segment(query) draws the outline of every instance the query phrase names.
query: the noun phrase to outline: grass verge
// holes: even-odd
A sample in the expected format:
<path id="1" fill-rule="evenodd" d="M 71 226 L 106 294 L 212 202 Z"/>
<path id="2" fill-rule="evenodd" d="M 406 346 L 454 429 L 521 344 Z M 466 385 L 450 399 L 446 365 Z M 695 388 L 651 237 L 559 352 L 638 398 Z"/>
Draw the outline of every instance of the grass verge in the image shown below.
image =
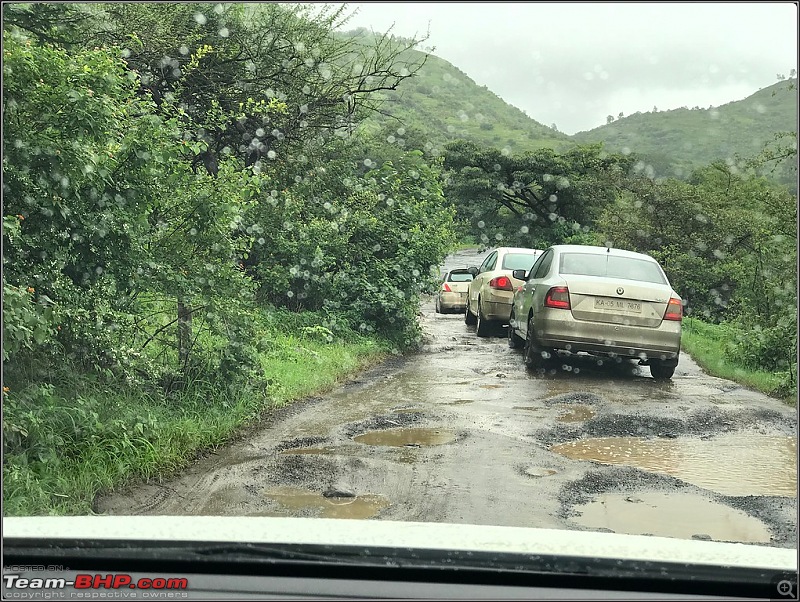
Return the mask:
<path id="1" fill-rule="evenodd" d="M 165 476 L 188 465 L 200 452 L 217 447 L 231 438 L 241 427 L 254 424 L 266 412 L 280 406 L 330 389 L 347 377 L 381 361 L 388 355 L 388 346 L 377 339 L 362 337 L 330 341 L 308 334 L 276 330 L 270 333 L 270 349 L 259 356 L 267 386 L 220 387 L 206 380 L 189 384 L 183 392 L 169 396 L 137 387 L 105 382 L 95 377 L 66 372 L 46 384 L 33 384 L 18 391 L 4 392 L 4 438 L 3 495 L 5 516 L 91 514 L 93 500 L 99 492 L 112 490 L 132 480 Z"/>
<path id="2" fill-rule="evenodd" d="M 776 397 L 793 406 L 797 405 L 794 397 L 788 397 L 775 393 L 781 389 L 782 378 L 780 374 L 743 366 L 730 359 L 725 352 L 726 347 L 735 343 L 735 335 L 730 325 L 709 324 L 693 318 L 684 318 L 682 325 L 681 346 L 706 372 L 713 376 L 727 379 Z"/>

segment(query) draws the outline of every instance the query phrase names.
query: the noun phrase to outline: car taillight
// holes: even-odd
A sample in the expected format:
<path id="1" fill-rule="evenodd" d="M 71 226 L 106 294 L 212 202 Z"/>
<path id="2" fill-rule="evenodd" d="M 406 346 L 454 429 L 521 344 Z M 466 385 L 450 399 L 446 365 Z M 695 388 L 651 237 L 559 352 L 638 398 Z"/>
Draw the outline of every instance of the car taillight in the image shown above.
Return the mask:
<path id="1" fill-rule="evenodd" d="M 500 276 L 490 280 L 489 285 L 490 287 L 495 289 L 513 291 L 511 280 L 505 276 Z"/>
<path id="2" fill-rule="evenodd" d="M 681 321 L 683 313 L 682 310 L 682 304 L 680 300 L 676 298 L 671 298 L 668 303 L 663 320 Z"/>
<path id="3" fill-rule="evenodd" d="M 567 287 L 553 287 L 547 292 L 544 304 L 547 307 L 565 309 L 570 309 L 569 291 Z"/>
<path id="4" fill-rule="evenodd" d="M 443 291 L 448 292 L 452 292 L 448 284 L 446 283 L 444 283 L 442 289 Z"/>

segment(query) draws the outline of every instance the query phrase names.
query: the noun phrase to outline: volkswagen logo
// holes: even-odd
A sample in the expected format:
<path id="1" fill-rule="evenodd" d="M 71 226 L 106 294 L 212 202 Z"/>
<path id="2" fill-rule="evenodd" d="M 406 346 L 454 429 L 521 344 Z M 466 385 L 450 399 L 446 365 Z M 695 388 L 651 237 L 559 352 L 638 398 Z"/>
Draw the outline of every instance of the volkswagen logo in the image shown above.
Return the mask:
<path id="1" fill-rule="evenodd" d="M 622 287 L 618 287 L 616 290 L 616 292 L 618 295 L 622 295 L 624 293 L 624 289 Z"/>

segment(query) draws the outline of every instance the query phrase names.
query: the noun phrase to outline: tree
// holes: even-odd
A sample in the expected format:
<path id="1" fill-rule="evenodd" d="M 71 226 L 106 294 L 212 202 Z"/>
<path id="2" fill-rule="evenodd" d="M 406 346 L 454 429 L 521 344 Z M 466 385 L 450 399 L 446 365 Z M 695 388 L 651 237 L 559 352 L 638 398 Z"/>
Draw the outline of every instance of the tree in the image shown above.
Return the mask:
<path id="1" fill-rule="evenodd" d="M 632 157 L 605 153 L 600 145 L 574 147 L 562 154 L 546 148 L 513 156 L 466 141 L 458 141 L 447 145 L 444 165 L 448 174 L 447 196 L 456 205 L 458 221 L 472 224 L 472 232 L 482 240 L 526 241 L 541 244 L 557 242 L 581 233 L 584 227 L 590 228 L 599 209 L 614 198 L 614 191 L 621 183 L 633 161 Z"/>
<path id="2" fill-rule="evenodd" d="M 396 89 L 400 82 L 413 76 L 423 66 L 425 58 L 413 58 L 406 51 L 420 43 L 417 39 L 404 40 L 387 34 L 370 37 L 336 36 L 331 32 L 349 19 L 344 7 L 272 4 L 234 5 L 191 3 L 144 4 L 109 3 L 94 5 L 94 21 L 81 14 L 80 27 L 69 36 L 71 45 L 89 46 L 100 43 L 122 47 L 128 68 L 139 74 L 143 92 L 152 98 L 159 110 L 179 119 L 189 140 L 204 142 L 205 149 L 196 160 L 212 172 L 222 156 L 235 155 L 251 165 L 282 155 L 321 134 L 327 135 L 351 129 L 361 114 L 380 109 L 372 93 Z M 55 18 L 49 6 L 37 4 L 15 12 L 15 25 L 43 36 Z M 276 113 L 269 103 L 280 102 L 286 109 Z"/>
<path id="3" fill-rule="evenodd" d="M 607 118 L 607 124 L 610 124 L 614 121 L 614 117 L 612 115 L 608 115 Z"/>

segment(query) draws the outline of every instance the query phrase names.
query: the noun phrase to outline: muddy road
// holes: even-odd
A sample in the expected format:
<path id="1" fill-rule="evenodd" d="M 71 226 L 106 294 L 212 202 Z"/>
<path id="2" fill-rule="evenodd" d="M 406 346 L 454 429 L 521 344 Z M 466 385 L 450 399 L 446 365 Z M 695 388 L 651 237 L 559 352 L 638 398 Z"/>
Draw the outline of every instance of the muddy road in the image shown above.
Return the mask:
<path id="1" fill-rule="evenodd" d="M 466 523 L 607 531 L 797 547 L 797 414 L 779 401 L 703 373 L 685 353 L 671 382 L 660 383 L 633 363 L 597 365 L 586 358 L 560 359 L 544 377 L 527 374 L 519 351 L 509 350 L 503 329 L 494 337 L 479 339 L 460 314 L 436 314 L 431 299 L 421 307 L 426 344 L 420 353 L 388 361 L 326 396 L 301 402 L 275 412 L 261 430 L 204 458 L 175 478 L 159 483 L 140 484 L 95 501 L 96 512 L 114 514 L 303 516 Z M 448 257 L 447 268 L 479 265 L 481 257 L 469 251 Z"/>

